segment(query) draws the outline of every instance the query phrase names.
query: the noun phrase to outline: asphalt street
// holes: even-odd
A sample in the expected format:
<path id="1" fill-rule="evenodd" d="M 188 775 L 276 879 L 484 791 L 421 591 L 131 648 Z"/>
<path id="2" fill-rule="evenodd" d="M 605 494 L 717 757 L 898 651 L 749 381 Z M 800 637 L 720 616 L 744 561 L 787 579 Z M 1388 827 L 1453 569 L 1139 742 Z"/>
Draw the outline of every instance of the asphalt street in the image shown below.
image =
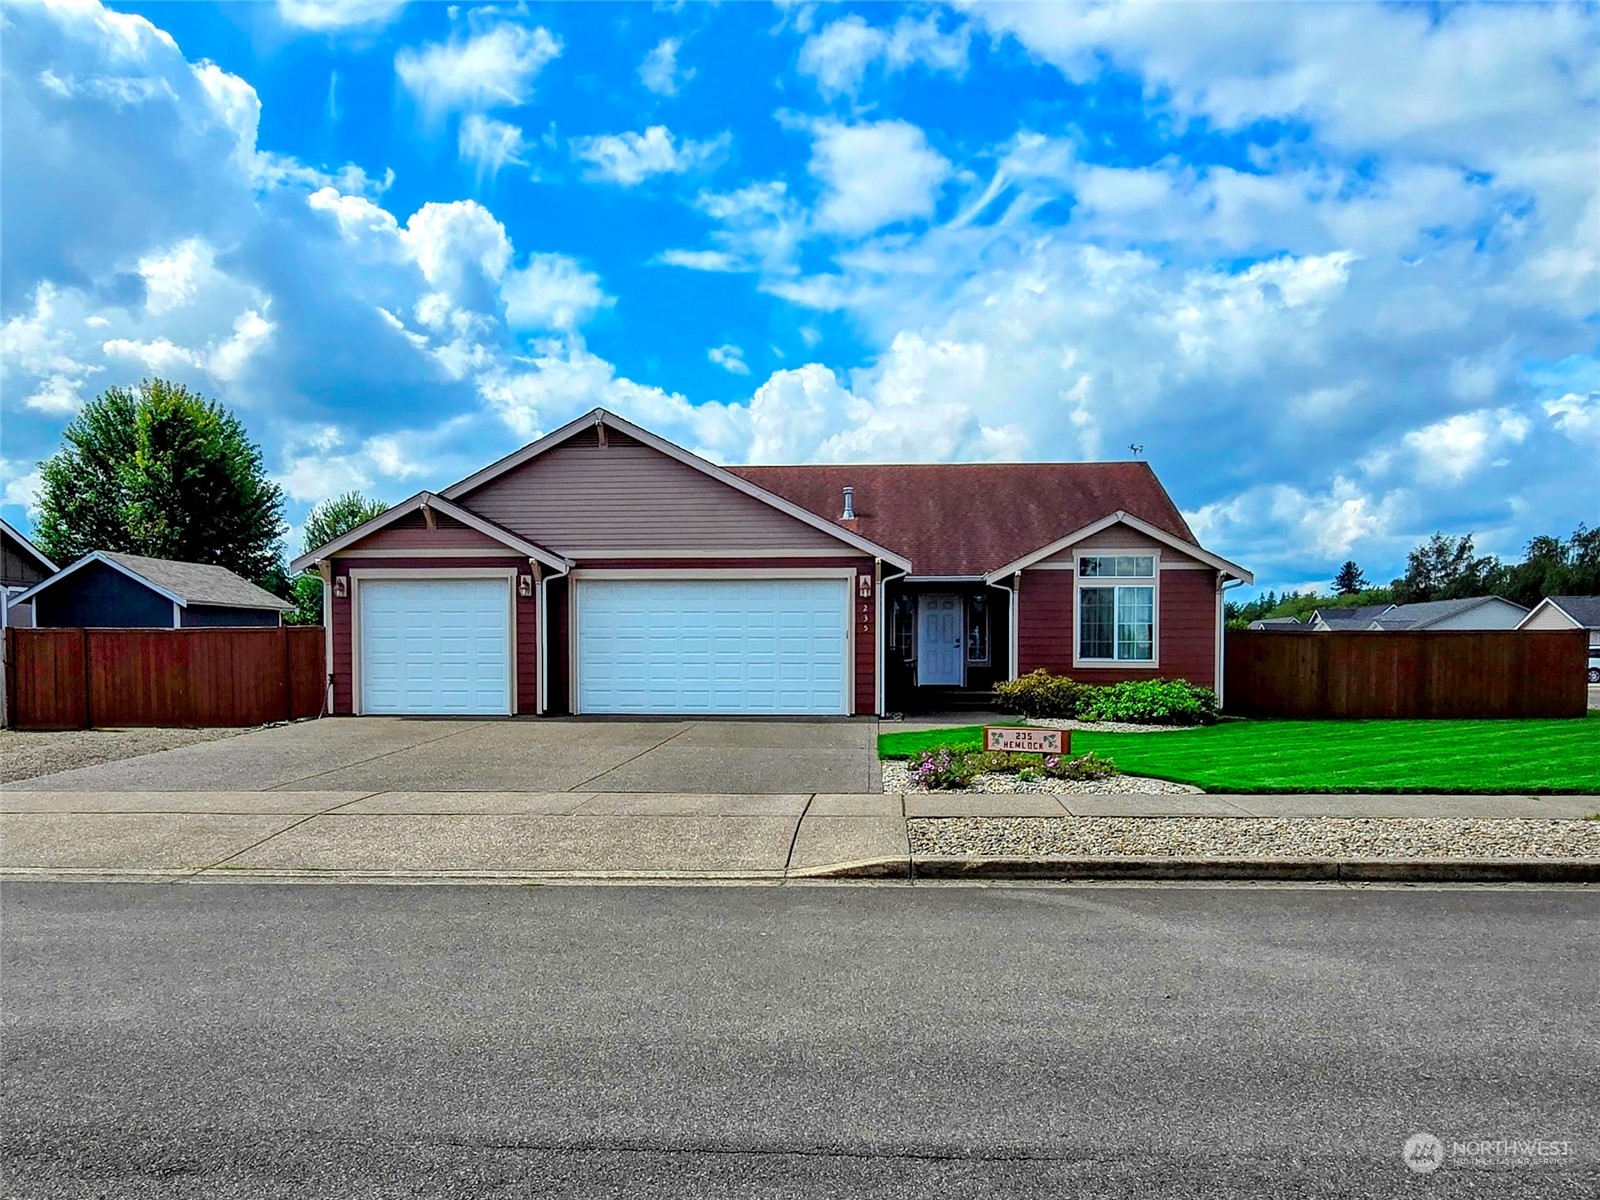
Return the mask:
<path id="1" fill-rule="evenodd" d="M 1263 887 L 686 886 L 411 887 L 8 883 L 0 897 L 4 1194 L 23 1197 L 1030 1196 L 1593 1196 L 1600 1191 L 1600 890 Z M 1400 1149 L 1417 1132 L 1441 1138 L 1445 1163 L 1427 1175 L 1406 1167 Z M 1535 1160 L 1503 1150 L 1506 1139 L 1553 1145 Z"/>

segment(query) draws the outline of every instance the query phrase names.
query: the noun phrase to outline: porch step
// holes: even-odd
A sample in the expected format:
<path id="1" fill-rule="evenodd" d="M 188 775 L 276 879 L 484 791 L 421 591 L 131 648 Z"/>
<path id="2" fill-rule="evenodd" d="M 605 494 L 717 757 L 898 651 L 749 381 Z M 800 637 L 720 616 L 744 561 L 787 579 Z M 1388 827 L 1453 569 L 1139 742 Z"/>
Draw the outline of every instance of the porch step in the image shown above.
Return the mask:
<path id="1" fill-rule="evenodd" d="M 943 712 L 992 711 L 996 706 L 996 697 L 991 689 L 963 688 L 925 688 L 914 689 L 914 698 L 907 703 L 915 706 L 908 711 Z"/>

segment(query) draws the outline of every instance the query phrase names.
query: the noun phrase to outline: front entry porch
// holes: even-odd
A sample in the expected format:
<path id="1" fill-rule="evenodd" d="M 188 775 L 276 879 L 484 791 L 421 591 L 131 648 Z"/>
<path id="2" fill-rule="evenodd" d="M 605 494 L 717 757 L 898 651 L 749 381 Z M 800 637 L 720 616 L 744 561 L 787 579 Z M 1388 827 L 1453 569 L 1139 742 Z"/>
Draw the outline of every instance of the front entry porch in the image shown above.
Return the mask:
<path id="1" fill-rule="evenodd" d="M 1007 591 L 974 581 L 909 580 L 890 583 L 885 596 L 885 708 L 891 712 L 919 712 L 982 709 L 993 706 L 992 688 L 995 682 L 1009 677 L 1010 620 Z"/>

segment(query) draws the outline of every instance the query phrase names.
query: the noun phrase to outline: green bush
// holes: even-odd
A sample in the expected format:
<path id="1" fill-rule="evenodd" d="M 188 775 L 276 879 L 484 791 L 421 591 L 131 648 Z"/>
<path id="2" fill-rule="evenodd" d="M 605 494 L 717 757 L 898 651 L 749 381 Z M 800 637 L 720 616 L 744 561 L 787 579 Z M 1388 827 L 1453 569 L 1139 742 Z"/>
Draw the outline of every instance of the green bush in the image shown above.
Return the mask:
<path id="1" fill-rule="evenodd" d="M 1022 779 L 1035 780 L 1042 777 L 1065 780 L 1097 779 L 1116 774 L 1117 770 L 1112 762 L 1091 752 L 1076 757 L 1022 753 L 978 751 L 964 752 L 948 745 L 924 750 L 910 770 L 912 784 L 931 790 L 965 788 L 980 773 L 1016 774 Z"/>
<path id="2" fill-rule="evenodd" d="M 1081 720 L 1151 724 L 1200 725 L 1215 723 L 1219 716 L 1218 700 L 1213 691 L 1182 680 L 1152 680 L 1126 682 L 1092 689 L 1080 706 L 1078 715 Z"/>
<path id="3" fill-rule="evenodd" d="M 924 750 L 910 771 L 910 776 L 914 785 L 931 790 L 963 788 L 971 783 L 978 770 L 976 761 L 981 755 L 951 751 L 947 746 Z"/>
<path id="4" fill-rule="evenodd" d="M 1001 711 L 1032 717 L 1070 719 L 1077 716 L 1086 693 L 1093 690 L 1066 676 L 1053 676 L 1041 668 L 1017 679 L 999 682 L 993 688 Z"/>

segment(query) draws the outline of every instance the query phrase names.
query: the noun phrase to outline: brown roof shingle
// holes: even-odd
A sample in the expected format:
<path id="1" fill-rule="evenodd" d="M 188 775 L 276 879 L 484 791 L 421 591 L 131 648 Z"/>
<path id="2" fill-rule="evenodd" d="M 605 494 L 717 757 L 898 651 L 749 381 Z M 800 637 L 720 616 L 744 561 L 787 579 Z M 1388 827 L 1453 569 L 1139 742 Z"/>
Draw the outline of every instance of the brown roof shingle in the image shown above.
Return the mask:
<path id="1" fill-rule="evenodd" d="M 1088 463 L 736 466 L 727 470 L 830 521 L 840 523 L 843 487 L 853 486 L 856 518 L 847 528 L 911 560 L 915 576 L 977 576 L 999 568 L 1121 509 L 1189 543 L 1196 539 L 1147 462 Z"/>

